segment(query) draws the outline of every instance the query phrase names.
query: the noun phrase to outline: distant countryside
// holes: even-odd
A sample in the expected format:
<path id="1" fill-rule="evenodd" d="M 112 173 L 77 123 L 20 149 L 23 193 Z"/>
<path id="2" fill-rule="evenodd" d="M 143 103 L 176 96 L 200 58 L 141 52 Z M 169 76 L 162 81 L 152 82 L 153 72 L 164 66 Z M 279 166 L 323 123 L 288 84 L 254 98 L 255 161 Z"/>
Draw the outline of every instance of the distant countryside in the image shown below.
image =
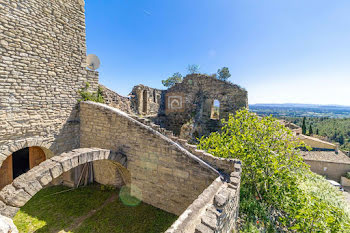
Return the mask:
<path id="1" fill-rule="evenodd" d="M 283 119 L 298 125 L 302 127 L 303 120 L 305 117 L 306 130 L 307 128 L 306 134 L 311 135 L 320 136 L 324 139 L 331 142 L 336 142 L 340 144 L 340 148 L 346 150 L 350 151 L 350 106 L 341 106 L 333 105 L 335 106 L 321 105 L 297 104 L 255 104 L 249 106 L 250 111 L 254 112 L 261 116 L 266 116 L 271 115 L 279 119 Z"/>
<path id="2" fill-rule="evenodd" d="M 301 104 L 254 104 L 249 106 L 250 110 L 257 113 L 258 115 L 262 115 L 266 116 L 271 115 L 277 118 L 284 117 L 315 117 L 338 118 L 350 118 L 350 106 L 330 105 L 323 105 Z"/>

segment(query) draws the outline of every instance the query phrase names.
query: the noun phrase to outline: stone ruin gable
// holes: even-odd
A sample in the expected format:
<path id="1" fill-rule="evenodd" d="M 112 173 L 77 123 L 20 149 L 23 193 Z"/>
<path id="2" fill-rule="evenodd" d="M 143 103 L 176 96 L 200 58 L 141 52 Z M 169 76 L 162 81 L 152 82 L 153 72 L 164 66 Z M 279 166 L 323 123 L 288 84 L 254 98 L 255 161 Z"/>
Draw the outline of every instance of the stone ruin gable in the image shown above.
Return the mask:
<path id="1" fill-rule="evenodd" d="M 151 115 L 155 116 L 156 115 L 163 111 L 164 107 L 164 92 L 163 90 L 152 88 L 141 84 L 136 86 L 135 86 L 130 94 L 133 107 L 136 113 L 137 114 L 146 116 Z"/>
<path id="2" fill-rule="evenodd" d="M 105 104 L 112 107 L 117 108 L 129 114 L 134 114 L 137 112 L 136 111 L 132 105 L 131 99 L 127 97 L 122 96 L 108 88 L 100 84 L 99 85 L 102 90 L 102 92 L 105 102 Z"/>
<path id="3" fill-rule="evenodd" d="M 98 77 L 97 72 L 85 70 L 86 48 L 85 29 L 84 0 L 0 0 L 0 145 L 0 160 L 7 156 L 11 145 L 20 144 L 28 139 L 35 140 L 39 138 L 51 147 L 47 148 L 51 150 L 56 154 L 79 147 L 79 126 L 77 106 L 79 95 L 77 91 L 83 87 L 88 80 L 92 89 L 96 89 L 98 84 Z"/>
<path id="4" fill-rule="evenodd" d="M 102 104 L 90 102 L 81 102 L 80 107 L 81 124 L 80 137 L 81 147 L 98 147 L 119 152 L 127 156 L 128 162 L 128 169 L 131 174 L 131 185 L 142 192 L 139 196 L 144 202 L 169 212 L 179 215 L 197 198 L 199 194 L 215 180 L 218 176 L 217 171 L 209 166 L 197 157 L 190 153 L 179 145 L 151 128 L 133 119 L 125 113 Z"/>
<path id="5" fill-rule="evenodd" d="M 181 126 L 193 119 L 195 126 L 199 132 L 199 136 L 207 134 L 212 131 L 216 131 L 220 129 L 220 120 L 211 120 L 211 111 L 214 100 L 218 100 L 220 103 L 220 119 L 227 119 L 229 114 L 234 113 L 239 109 L 248 107 L 248 102 L 247 91 L 237 85 L 223 81 L 211 76 L 199 74 L 193 74 L 185 77 L 182 83 L 177 83 L 166 91 L 165 96 L 165 113 L 166 115 L 163 120 L 164 127 L 173 131 L 176 135 L 180 134 Z M 171 105 L 171 101 L 177 101 L 183 103 L 178 108 L 172 109 L 169 106 Z"/>

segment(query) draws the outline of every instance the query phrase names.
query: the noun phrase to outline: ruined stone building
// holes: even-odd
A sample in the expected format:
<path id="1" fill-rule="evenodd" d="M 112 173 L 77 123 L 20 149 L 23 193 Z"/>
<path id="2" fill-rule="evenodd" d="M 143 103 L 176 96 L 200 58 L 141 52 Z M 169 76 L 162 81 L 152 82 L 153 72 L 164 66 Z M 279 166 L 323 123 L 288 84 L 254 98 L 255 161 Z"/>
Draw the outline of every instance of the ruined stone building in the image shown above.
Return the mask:
<path id="1" fill-rule="evenodd" d="M 123 97 L 103 86 L 104 104 L 89 102 L 79 102 L 80 96 L 79 91 L 84 87 L 86 82 L 90 83 L 90 91 L 95 92 L 98 87 L 98 73 L 86 69 L 86 50 L 84 0 L 0 0 L 0 215 L 11 217 L 40 190 L 48 185 L 63 184 L 76 185 L 76 177 L 86 164 L 93 167 L 91 176 L 95 182 L 119 187 L 126 185 L 131 187 L 131 193 L 144 202 L 179 216 L 178 220 L 166 232 L 230 232 L 235 228 L 238 212 L 241 168 L 240 161 L 228 159 L 220 159 L 196 148 L 185 140 L 178 137 L 181 133 L 190 137 L 203 135 L 219 128 L 219 120 L 247 105 L 247 92 L 238 86 L 202 75 L 193 75 L 186 77 L 184 81 L 167 90 L 159 90 L 139 85 L 133 89 L 130 97 Z M 212 104 L 216 101 L 220 103 L 219 107 Z M 190 125 L 187 130 L 183 129 L 186 124 Z"/>
<path id="2" fill-rule="evenodd" d="M 129 102 L 131 113 L 137 114 L 147 118 L 185 139 L 192 139 L 207 135 L 211 132 L 219 130 L 221 126 L 221 119 L 227 119 L 229 114 L 233 114 L 238 110 L 242 108 L 248 108 L 248 104 L 247 91 L 237 85 L 224 81 L 219 80 L 211 76 L 200 74 L 193 74 L 185 77 L 183 81 L 166 90 L 161 90 L 152 88 L 142 85 L 135 86 L 130 95 L 130 100 L 118 101 L 121 103 Z"/>

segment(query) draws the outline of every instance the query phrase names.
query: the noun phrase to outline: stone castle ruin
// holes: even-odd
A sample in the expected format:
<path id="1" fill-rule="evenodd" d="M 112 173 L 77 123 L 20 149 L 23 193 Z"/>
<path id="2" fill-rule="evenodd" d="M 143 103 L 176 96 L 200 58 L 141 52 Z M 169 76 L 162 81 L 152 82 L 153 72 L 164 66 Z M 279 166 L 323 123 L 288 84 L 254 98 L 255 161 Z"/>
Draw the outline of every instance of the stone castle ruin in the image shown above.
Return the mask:
<path id="1" fill-rule="evenodd" d="M 121 96 L 107 88 L 102 86 L 105 104 L 90 102 L 79 102 L 80 96 L 79 92 L 88 81 L 91 91 L 96 91 L 98 87 L 98 73 L 86 69 L 86 52 L 84 0 L 0 0 L 0 221 L 6 217 L 10 218 L 39 191 L 46 186 L 59 184 L 76 185 L 76 178 L 87 163 L 91 168 L 93 182 L 120 187 L 126 185 L 131 187 L 131 194 L 139 198 L 144 202 L 179 216 L 178 220 L 165 232 L 231 232 L 235 227 L 238 214 L 241 166 L 240 161 L 215 157 L 198 149 L 186 140 L 204 135 L 219 128 L 220 120 L 242 107 L 247 107 L 247 92 L 238 86 L 203 75 L 191 75 L 186 77 L 184 81 L 166 90 L 159 90 L 140 85 L 133 88 L 130 98 Z M 215 101 L 221 104 L 214 106 Z"/>
<path id="2" fill-rule="evenodd" d="M 110 90 L 104 87 L 103 88 L 107 94 L 105 96 L 109 104 L 122 107 L 129 106 L 127 109 L 130 114 L 140 115 L 148 119 L 166 129 L 171 131 L 176 135 L 188 140 L 194 139 L 218 130 L 221 128 L 221 119 L 227 119 L 229 114 L 233 114 L 238 110 L 242 108 L 248 108 L 247 91 L 238 86 L 211 76 L 200 74 L 193 74 L 185 77 L 183 81 L 166 90 L 161 90 L 152 88 L 142 85 L 135 86 L 130 94 L 130 98 L 123 97 L 115 98 L 119 94 L 114 94 L 114 99 L 110 94 Z"/>

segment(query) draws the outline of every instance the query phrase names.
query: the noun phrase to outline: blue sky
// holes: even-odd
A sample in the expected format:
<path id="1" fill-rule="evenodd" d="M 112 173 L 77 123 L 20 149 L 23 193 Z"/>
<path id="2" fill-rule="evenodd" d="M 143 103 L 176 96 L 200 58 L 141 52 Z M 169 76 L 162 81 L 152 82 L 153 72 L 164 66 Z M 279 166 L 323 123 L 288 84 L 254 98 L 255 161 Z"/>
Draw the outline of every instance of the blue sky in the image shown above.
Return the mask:
<path id="1" fill-rule="evenodd" d="M 185 75 L 188 64 L 199 64 L 203 73 L 214 73 L 223 66 L 229 67 L 232 76 L 229 80 L 247 89 L 249 94 L 249 103 L 302 103 L 350 105 L 350 0 L 326 0 L 146 0 L 86 0 L 87 52 L 98 55 L 101 61 L 100 74 L 100 82 L 123 95 L 127 95 L 135 84 L 143 84 L 157 88 L 163 88 L 161 81 L 176 72 L 180 72 Z"/>

